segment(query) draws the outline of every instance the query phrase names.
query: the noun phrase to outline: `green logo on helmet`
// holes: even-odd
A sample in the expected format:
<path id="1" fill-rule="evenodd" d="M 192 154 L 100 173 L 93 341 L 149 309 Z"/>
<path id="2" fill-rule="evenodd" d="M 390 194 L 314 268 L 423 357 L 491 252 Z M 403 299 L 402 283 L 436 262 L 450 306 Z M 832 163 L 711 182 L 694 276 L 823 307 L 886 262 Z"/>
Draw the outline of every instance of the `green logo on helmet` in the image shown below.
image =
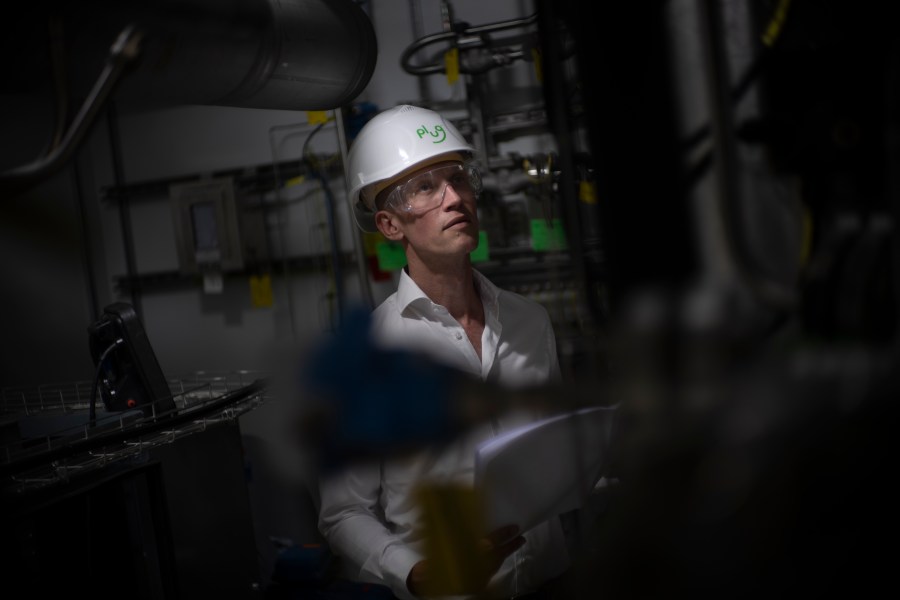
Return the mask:
<path id="1" fill-rule="evenodd" d="M 441 138 L 433 140 L 433 143 L 436 144 L 443 142 L 446 138 L 446 133 L 442 126 L 438 125 L 434 125 L 434 132 L 429 131 L 425 125 L 421 125 L 423 126 L 415 132 L 421 140 L 426 134 L 434 138 Z"/>

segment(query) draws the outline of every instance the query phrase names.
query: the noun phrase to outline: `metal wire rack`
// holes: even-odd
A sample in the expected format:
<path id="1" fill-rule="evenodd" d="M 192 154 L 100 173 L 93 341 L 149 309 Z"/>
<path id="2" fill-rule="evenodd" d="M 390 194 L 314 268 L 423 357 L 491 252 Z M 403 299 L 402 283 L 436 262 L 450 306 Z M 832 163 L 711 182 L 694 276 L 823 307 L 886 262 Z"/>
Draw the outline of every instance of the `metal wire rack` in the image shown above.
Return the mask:
<path id="1" fill-rule="evenodd" d="M 139 410 L 111 413 L 98 410 L 93 426 L 87 420 L 91 397 L 92 382 L 83 381 L 27 387 L 11 387 L 0 389 L 0 423 L 5 433 L 0 452 L 0 490 L 5 494 L 17 494 L 67 481 L 74 477 L 122 460 L 139 458 L 152 448 L 169 443 L 223 421 L 235 419 L 268 400 L 265 374 L 249 371 L 231 372 L 197 372 L 186 377 L 167 380 L 175 410 L 159 411 L 153 406 L 146 412 Z"/>

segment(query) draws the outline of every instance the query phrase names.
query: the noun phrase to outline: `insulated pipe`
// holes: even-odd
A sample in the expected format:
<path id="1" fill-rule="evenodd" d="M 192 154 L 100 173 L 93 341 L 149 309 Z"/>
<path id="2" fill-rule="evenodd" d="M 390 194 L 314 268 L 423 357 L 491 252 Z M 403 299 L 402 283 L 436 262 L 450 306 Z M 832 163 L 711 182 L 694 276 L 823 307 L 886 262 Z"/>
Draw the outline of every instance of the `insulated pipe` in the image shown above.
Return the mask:
<path id="1" fill-rule="evenodd" d="M 126 24 L 133 23 L 143 34 L 141 59 L 121 83 L 114 100 L 121 110 L 153 108 L 185 104 L 215 105 L 286 110 L 328 110 L 349 102 L 363 91 L 373 73 L 378 50 L 374 30 L 366 13 L 352 0 L 165 0 L 150 3 L 137 0 L 90 0 L 80 3 L 53 3 L 31 8 L 24 19 L 0 28 L 9 47 L 18 46 L 16 55 L 4 54 L 4 71 L 13 74 L 6 80 L 36 84 L 50 77 L 42 40 L 32 33 L 44 29 L 51 16 L 61 20 L 66 42 L 66 57 L 74 95 L 86 95 L 105 62 L 110 42 Z"/>
<path id="2" fill-rule="evenodd" d="M 8 50 L 0 55 L 5 75 L 0 92 L 40 92 L 47 73 L 59 69 L 42 51 L 42 38 L 34 34 L 51 23 L 65 34 L 64 66 L 71 81 L 71 96 L 84 99 L 82 108 L 58 146 L 51 142 L 51 154 L 0 174 L 0 194 L 15 194 L 59 170 L 79 145 L 108 100 L 114 98 L 118 108 L 124 111 L 190 104 L 293 110 L 327 110 L 346 104 L 363 91 L 373 73 L 378 50 L 374 30 L 365 12 L 350 0 L 162 0 L 151 5 L 134 0 L 92 0 L 74 6 L 68 3 L 28 6 L 23 17 L 0 24 L 0 36 Z M 109 40 L 119 39 L 110 51 Z"/>

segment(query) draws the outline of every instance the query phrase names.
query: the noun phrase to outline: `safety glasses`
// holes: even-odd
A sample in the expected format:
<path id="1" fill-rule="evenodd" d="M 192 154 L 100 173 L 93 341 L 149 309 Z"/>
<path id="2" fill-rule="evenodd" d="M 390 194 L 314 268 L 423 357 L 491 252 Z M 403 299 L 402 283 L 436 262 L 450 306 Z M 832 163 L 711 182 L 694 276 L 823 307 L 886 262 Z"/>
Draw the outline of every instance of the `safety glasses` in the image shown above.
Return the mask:
<path id="1" fill-rule="evenodd" d="M 395 187 L 388 195 L 383 205 L 385 209 L 392 207 L 398 210 L 409 212 L 418 212 L 428 210 L 439 205 L 443 202 L 448 187 L 452 187 L 458 195 L 471 194 L 475 197 L 481 190 L 482 181 L 480 173 L 475 165 L 470 163 L 456 163 L 435 168 L 429 171 L 422 173 Z"/>

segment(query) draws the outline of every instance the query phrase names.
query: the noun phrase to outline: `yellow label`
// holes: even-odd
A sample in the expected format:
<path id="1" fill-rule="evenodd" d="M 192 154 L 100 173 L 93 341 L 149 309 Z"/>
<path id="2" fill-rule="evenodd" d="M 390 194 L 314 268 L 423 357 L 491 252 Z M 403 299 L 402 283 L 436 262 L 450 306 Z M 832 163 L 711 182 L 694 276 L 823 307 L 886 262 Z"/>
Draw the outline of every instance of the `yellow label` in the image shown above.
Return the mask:
<path id="1" fill-rule="evenodd" d="M 307 118 L 309 124 L 317 124 L 326 123 L 328 119 L 327 111 L 307 111 Z"/>
<path id="2" fill-rule="evenodd" d="M 814 228 L 812 214 L 808 207 L 804 206 L 802 210 L 802 233 L 800 253 L 800 259 L 801 265 L 806 266 L 812 253 L 812 247 Z"/>
<path id="3" fill-rule="evenodd" d="M 597 198 L 596 187 L 591 181 L 581 181 L 579 184 L 579 200 L 584 203 L 589 204 L 597 204 Z"/>
<path id="4" fill-rule="evenodd" d="M 780 34 L 782 30 L 787 17 L 788 10 L 790 5 L 790 0 L 781 0 L 777 6 L 774 14 L 766 28 L 762 38 L 763 43 L 767 46 L 772 46 Z"/>
<path id="5" fill-rule="evenodd" d="M 451 48 L 444 55 L 445 66 L 448 84 L 453 85 L 459 79 L 459 53 L 458 48 Z"/>
<path id="6" fill-rule="evenodd" d="M 542 65 L 542 58 L 540 50 L 536 48 L 532 48 L 531 52 L 534 65 L 535 73 L 537 80 L 541 83 L 543 82 Z"/>
<path id="7" fill-rule="evenodd" d="M 265 274 L 258 276 L 254 275 L 250 277 L 250 287 L 252 306 L 256 308 L 267 308 L 273 306 L 273 295 L 270 274 Z"/>
<path id="8" fill-rule="evenodd" d="M 426 594 L 436 596 L 470 594 L 481 591 L 490 574 L 483 558 L 478 550 L 480 541 L 485 537 L 481 500 L 474 489 L 450 484 L 432 484 L 418 487 L 416 496 L 421 512 L 425 554 L 429 561 L 428 580 Z"/>

